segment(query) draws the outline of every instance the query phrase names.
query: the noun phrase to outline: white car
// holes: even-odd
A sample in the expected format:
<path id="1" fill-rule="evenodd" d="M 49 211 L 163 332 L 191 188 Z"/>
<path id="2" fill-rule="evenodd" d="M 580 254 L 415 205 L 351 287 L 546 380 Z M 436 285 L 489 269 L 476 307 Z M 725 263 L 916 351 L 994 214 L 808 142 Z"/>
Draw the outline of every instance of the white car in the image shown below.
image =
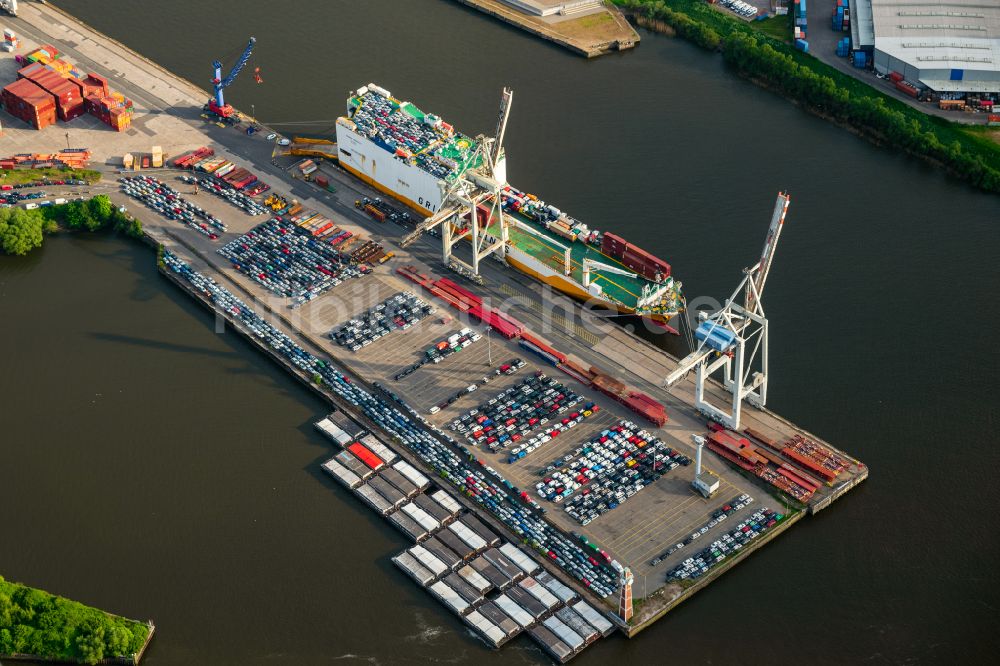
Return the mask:
<path id="1" fill-rule="evenodd" d="M 291 141 L 286 138 L 282 138 L 277 141 L 278 145 L 282 146 L 286 146 L 290 145 Z"/>
<path id="2" fill-rule="evenodd" d="M 275 133 L 271 133 L 266 136 L 266 140 L 271 141 L 277 138 L 277 134 Z"/>

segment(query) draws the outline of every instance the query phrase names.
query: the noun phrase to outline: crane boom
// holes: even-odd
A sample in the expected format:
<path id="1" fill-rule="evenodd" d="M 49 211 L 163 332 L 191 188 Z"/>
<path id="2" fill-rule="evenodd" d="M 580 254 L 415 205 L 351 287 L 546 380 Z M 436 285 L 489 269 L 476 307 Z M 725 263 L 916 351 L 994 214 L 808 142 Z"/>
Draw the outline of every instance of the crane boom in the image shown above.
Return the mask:
<path id="1" fill-rule="evenodd" d="M 255 37 L 251 37 L 244 51 L 226 77 L 222 79 L 222 63 L 218 60 L 213 61 L 214 75 L 212 81 L 215 97 L 209 104 L 210 110 L 226 119 L 233 114 L 233 108 L 225 103 L 223 90 L 234 82 L 249 60 L 256 42 Z"/>
<path id="2" fill-rule="evenodd" d="M 713 420 L 739 431 L 743 401 L 760 408 L 766 404 L 768 379 L 768 322 L 761 303 L 761 297 L 772 262 L 790 201 L 788 194 L 781 191 L 778 195 L 760 261 L 751 268 L 745 270 L 743 279 L 721 309 L 711 314 L 699 313 L 700 323 L 693 334 L 699 341 L 697 348 L 679 361 L 677 367 L 665 379 L 665 386 L 673 386 L 680 381 L 692 370 L 698 371 L 695 382 L 695 404 L 698 410 Z M 705 387 L 707 379 L 719 370 L 723 371 L 722 386 L 732 397 L 727 409 L 711 404 Z M 738 302 L 742 293 L 743 303 Z"/>
<path id="3" fill-rule="evenodd" d="M 790 198 L 787 193 L 782 192 L 778 194 L 768 232 L 760 260 L 756 268 L 756 273 L 752 280 L 752 286 L 748 283 L 745 301 L 747 308 L 752 310 L 762 295 L 767 278 L 773 261 L 774 255 L 781 233 L 790 202 Z"/>
<path id="4" fill-rule="evenodd" d="M 495 171 L 501 157 L 504 136 L 511 109 L 513 93 L 511 89 L 505 87 L 503 90 L 497 125 L 494 136 L 490 160 L 492 175 L 497 180 L 505 180 L 505 174 L 501 174 L 499 178 Z"/>
<path id="5" fill-rule="evenodd" d="M 589 287 L 590 283 L 591 269 L 597 269 L 607 272 L 634 277 L 637 274 L 633 271 L 605 264 L 589 258 L 584 258 L 582 262 L 582 283 L 584 287 Z"/>

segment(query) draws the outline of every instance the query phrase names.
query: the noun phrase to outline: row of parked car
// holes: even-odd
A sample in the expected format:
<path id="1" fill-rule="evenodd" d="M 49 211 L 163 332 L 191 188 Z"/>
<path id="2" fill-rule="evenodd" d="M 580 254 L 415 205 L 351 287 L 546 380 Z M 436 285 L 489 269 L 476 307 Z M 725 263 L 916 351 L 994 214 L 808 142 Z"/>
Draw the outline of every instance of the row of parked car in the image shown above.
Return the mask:
<path id="1" fill-rule="evenodd" d="M 43 191 L 38 191 L 25 193 L 10 191 L 12 192 L 4 192 L 0 193 L 0 204 L 14 205 L 22 201 L 40 199 L 48 195 Z"/>
<path id="2" fill-rule="evenodd" d="M 433 311 L 433 307 L 410 291 L 397 293 L 357 316 L 330 332 L 329 337 L 339 345 L 348 348 L 352 351 L 357 351 L 397 329 L 407 330 Z"/>
<path id="3" fill-rule="evenodd" d="M 511 375 L 524 367 L 525 362 L 518 358 L 513 358 L 490 373 L 483 375 L 483 378 L 470 384 L 460 391 L 454 394 L 449 396 L 429 409 L 431 414 L 436 414 L 449 405 L 453 404 L 466 395 L 479 390 L 479 388 L 488 384 L 496 377 L 503 375 Z"/>
<path id="4" fill-rule="evenodd" d="M 291 222 L 278 218 L 272 218 L 219 249 L 218 253 L 231 261 L 234 267 L 278 296 L 297 298 L 313 297 L 340 284 L 343 280 L 358 277 L 365 272 L 350 264 L 350 259 L 328 244 L 320 242 Z"/>
<path id="5" fill-rule="evenodd" d="M 495 469 L 485 464 L 473 451 L 430 423 L 397 395 L 383 386 L 376 384 L 376 388 L 394 401 L 398 406 L 391 411 L 392 421 L 384 417 L 378 420 L 390 434 L 394 434 L 435 472 L 502 522 L 526 544 L 551 560 L 568 574 L 603 597 L 610 596 L 615 590 L 617 575 L 611 565 L 594 565 L 587 560 L 587 554 L 578 543 L 544 519 L 545 510 L 524 491 L 514 485 Z M 410 418 L 399 419 L 404 411 Z"/>
<path id="6" fill-rule="evenodd" d="M 578 410 L 571 413 L 576 416 L 570 417 L 569 410 L 582 400 L 577 394 L 543 373 L 537 372 L 466 413 L 451 424 L 452 430 L 465 436 L 470 444 L 482 444 L 494 452 L 505 449 L 522 440 L 530 432 L 558 419 L 563 414 L 567 414 L 566 423 L 557 422 L 545 430 L 548 440 L 558 435 L 562 430 L 575 426 L 582 415 Z M 567 424 L 572 420 L 572 426 Z"/>
<path id="7" fill-rule="evenodd" d="M 708 573 L 711 568 L 737 552 L 780 522 L 785 516 L 766 507 L 753 514 L 699 552 L 686 559 L 668 572 L 666 578 L 668 582 L 689 579 L 696 579 Z"/>
<path id="8" fill-rule="evenodd" d="M 318 373 L 324 385 L 343 401 L 355 407 L 390 436 L 407 447 L 443 479 L 468 496 L 506 525 L 526 544 L 550 559 L 566 572 L 604 598 L 614 593 L 617 579 L 616 568 L 608 562 L 595 565 L 587 559 L 588 554 L 580 544 L 544 519 L 544 509 L 495 470 L 476 457 L 474 452 L 431 424 L 397 395 L 376 383 L 374 393 L 357 384 L 333 366 L 301 348 L 221 286 L 197 272 L 169 251 L 164 251 L 164 262 L 168 268 L 190 282 L 197 292 L 209 293 L 217 308 L 239 317 L 253 335 L 290 359 L 295 366 L 311 376 Z"/>
<path id="9" fill-rule="evenodd" d="M 233 188 L 217 178 L 182 175 L 178 178 L 183 182 L 190 184 L 196 184 L 203 190 L 226 200 L 236 207 L 241 209 L 251 216 L 261 215 L 269 212 L 267 208 L 249 196 Z"/>
<path id="10" fill-rule="evenodd" d="M 140 175 L 119 178 L 120 186 L 123 193 L 144 204 L 152 210 L 171 220 L 176 220 L 214 240 L 219 238 L 218 232 L 223 232 L 227 230 L 223 222 L 200 207 L 184 199 L 177 190 L 151 176 Z"/>
<path id="11" fill-rule="evenodd" d="M 584 526 L 601 515 L 616 508 L 647 486 L 652 484 L 664 474 L 681 465 L 689 465 L 690 460 L 629 420 L 624 420 L 599 433 L 586 443 L 562 458 L 561 466 L 551 471 L 543 471 L 547 476 L 535 486 L 540 497 L 558 503 L 576 494 L 565 503 L 566 512 Z"/>
<path id="12" fill-rule="evenodd" d="M 721 0 L 720 4 L 725 7 L 738 14 L 747 18 L 754 18 L 759 12 L 758 8 L 741 0 Z"/>
<path id="13" fill-rule="evenodd" d="M 316 372 L 317 359 L 297 346 L 291 338 L 258 315 L 255 311 L 221 285 L 197 272 L 170 251 L 164 249 L 163 254 L 164 266 L 192 284 L 197 292 L 208 295 L 217 309 L 236 319 L 245 330 L 276 352 L 287 358 L 290 362 L 304 372 L 312 374 Z"/>
<path id="14" fill-rule="evenodd" d="M 482 386 L 489 384 L 493 378 L 503 375 L 512 375 L 525 365 L 524 361 L 518 358 L 514 358 L 498 367 L 491 373 L 484 375 L 482 378 L 430 408 L 429 413 L 434 414 L 449 406 L 464 396 L 477 390 Z"/>
<path id="15" fill-rule="evenodd" d="M 714 512 L 710 520 L 682 540 L 651 560 L 650 565 L 655 566 L 677 551 L 692 543 L 720 523 L 724 521 L 729 517 L 754 501 L 752 497 L 744 493 L 726 503 Z"/>
<path id="16" fill-rule="evenodd" d="M 31 182 L 10 184 L 4 184 L 0 185 L 0 191 L 19 190 L 34 187 L 46 187 L 67 185 L 72 186 L 83 186 L 88 184 L 86 180 L 70 179 L 68 180 L 40 180 Z"/>
<path id="17" fill-rule="evenodd" d="M 449 356 L 460 351 L 481 339 L 482 335 L 467 327 L 459 332 L 450 336 L 445 340 L 441 340 L 427 350 L 419 360 L 396 373 L 394 379 L 398 381 L 410 375 L 424 365 L 431 363 L 439 363 Z"/>

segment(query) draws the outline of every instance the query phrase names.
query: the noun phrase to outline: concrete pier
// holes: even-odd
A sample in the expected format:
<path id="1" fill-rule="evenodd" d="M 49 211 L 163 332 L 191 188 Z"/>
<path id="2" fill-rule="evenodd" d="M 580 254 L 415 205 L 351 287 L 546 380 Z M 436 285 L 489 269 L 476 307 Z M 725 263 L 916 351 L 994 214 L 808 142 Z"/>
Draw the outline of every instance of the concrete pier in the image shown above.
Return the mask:
<path id="1" fill-rule="evenodd" d="M 398 292 L 417 288 L 394 273 L 397 266 L 414 265 L 423 273 L 454 276 L 439 264 L 440 243 L 428 236 L 404 250 L 395 244 L 409 229 L 374 221 L 353 208 L 355 198 L 376 194 L 334 166 L 324 163 L 322 171 L 336 187 L 335 193 L 291 177 L 296 157 L 273 157 L 273 142 L 214 124 L 200 116 L 208 94 L 50 6 L 24 3 L 19 18 L 6 21 L 25 41 L 24 51 L 37 44 L 52 43 L 83 69 L 108 76 L 112 86 L 137 102 L 132 129 L 119 134 L 88 116 L 38 132 L 3 113 L 8 152 L 44 152 L 64 146 L 67 131 L 75 145 L 90 147 L 105 178 L 91 193 L 108 193 L 116 204 L 125 205 L 141 219 L 150 241 L 166 248 L 249 303 L 302 348 L 331 362 L 364 387 L 380 381 L 435 425 L 446 428 L 450 422 L 534 371 L 543 371 L 602 408 L 599 413 L 529 457 L 509 465 L 505 455 L 476 447 L 477 456 L 516 486 L 533 493 L 539 469 L 621 419 L 639 420 L 631 412 L 497 336 L 487 337 L 482 326 L 459 321 L 445 305 L 436 301 L 437 311 L 408 330 L 398 331 L 355 353 L 332 344 L 327 335 L 334 327 Z M 706 449 L 703 465 L 722 480 L 718 495 L 707 500 L 690 489 L 693 466 L 674 469 L 619 508 L 582 527 L 558 505 L 542 500 L 548 522 L 565 533 L 579 532 L 633 570 L 636 580 L 635 596 L 646 600 L 624 632 L 632 636 L 809 514 L 823 509 L 867 477 L 867 467 L 849 456 L 852 468 L 831 485 L 824 485 L 806 505 L 794 502 Z M 161 145 L 168 158 L 203 145 L 257 174 L 282 196 L 295 199 L 357 235 L 376 239 L 397 256 L 363 278 L 348 281 L 295 310 L 234 269 L 216 250 L 265 220 L 251 217 L 217 197 L 193 194 L 170 169 L 144 171 L 165 181 L 227 224 L 228 230 L 217 242 L 150 211 L 119 193 L 116 181 L 121 154 L 147 152 L 152 145 Z M 638 424 L 679 452 L 695 457 L 690 435 L 706 433 L 706 421 L 693 408 L 693 379 L 666 390 L 661 384 L 677 360 L 612 323 L 596 319 L 563 296 L 543 290 L 537 282 L 497 262 L 484 262 L 485 287 L 465 284 L 551 342 L 554 347 L 602 370 L 664 403 L 671 420 L 664 428 Z M 734 522 L 767 505 L 788 515 L 782 523 L 690 585 L 665 584 L 665 572 L 688 556 L 683 549 L 653 565 L 652 559 L 699 527 L 729 498 L 743 494 L 754 497 L 754 504 L 731 517 Z M 432 341 L 440 340 L 466 326 L 474 326 L 485 338 L 439 364 L 426 365 L 403 381 L 393 380 L 400 368 L 413 364 Z M 748 426 L 778 440 L 802 434 L 834 450 L 833 446 L 768 410 L 744 410 Z M 530 364 L 518 376 L 500 377 L 432 415 L 429 410 L 515 356 Z M 372 433 L 380 428 L 264 345 L 261 350 Z M 541 553 L 532 553 L 546 569 L 598 608 L 610 611 L 611 603 L 571 579 Z M 449 488 L 463 505 L 503 539 L 516 537 L 467 497 Z M 0 81 L 14 80 L 16 68 L 11 54 L 0 55 Z M 410 464 L 429 473 L 420 459 L 398 444 L 393 449 Z M 177 279 L 179 285 L 212 309 L 212 302 Z M 711 541 L 721 528 L 715 527 L 702 538 Z"/>
<path id="2" fill-rule="evenodd" d="M 605 2 L 603 7 L 568 16 L 556 15 L 543 17 L 526 13 L 501 0 L 457 0 L 462 3 L 494 18 L 522 29 L 534 35 L 589 58 L 633 48 L 639 44 L 640 36 L 628 22 L 620 10 L 610 2 Z"/>

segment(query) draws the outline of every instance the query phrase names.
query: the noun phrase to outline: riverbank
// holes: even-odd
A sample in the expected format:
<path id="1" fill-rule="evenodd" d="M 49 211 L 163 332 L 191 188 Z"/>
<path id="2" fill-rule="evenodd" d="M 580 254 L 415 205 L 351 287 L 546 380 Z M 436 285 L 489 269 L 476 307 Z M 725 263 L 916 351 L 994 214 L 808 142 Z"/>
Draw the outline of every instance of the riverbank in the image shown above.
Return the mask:
<path id="1" fill-rule="evenodd" d="M 636 23 L 663 34 L 676 34 L 708 50 L 721 52 L 724 61 L 740 75 L 791 100 L 809 112 L 829 120 L 877 144 L 895 149 L 930 163 L 984 191 L 1000 193 L 1000 145 L 992 137 L 994 132 L 983 127 L 968 127 L 937 117 L 929 116 L 806 54 L 796 51 L 786 43 L 754 28 L 751 24 L 724 15 L 700 0 L 673 0 L 669 7 L 653 0 L 615 0 Z"/>
<path id="2" fill-rule="evenodd" d="M 39 661 L 60 663 L 109 664 L 138 664 L 156 629 L 151 621 L 145 623 L 116 615 L 22 584 L 9 582 L 0 577 L 0 660 Z"/>
<path id="3" fill-rule="evenodd" d="M 57 204 L 46 199 L 43 205 L 30 209 L 15 207 L 0 209 L 0 252 L 10 255 L 22 256 L 42 246 L 46 236 L 62 231 L 83 231 L 88 232 L 109 231 L 120 232 L 131 238 L 142 238 L 142 226 L 140 221 L 115 207 L 105 193 L 87 198 L 77 197 L 71 192 L 66 195 L 77 200 Z"/>

